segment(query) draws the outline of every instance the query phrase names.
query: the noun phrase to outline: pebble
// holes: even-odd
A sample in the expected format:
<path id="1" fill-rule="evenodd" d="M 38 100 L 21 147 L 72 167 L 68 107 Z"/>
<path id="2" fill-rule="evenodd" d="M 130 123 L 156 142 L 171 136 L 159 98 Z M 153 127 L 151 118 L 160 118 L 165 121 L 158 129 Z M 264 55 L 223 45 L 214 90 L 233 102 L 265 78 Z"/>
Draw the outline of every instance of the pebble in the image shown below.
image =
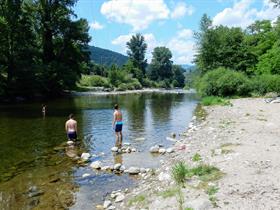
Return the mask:
<path id="1" fill-rule="evenodd" d="M 118 194 L 115 200 L 115 202 L 122 202 L 124 200 L 125 196 L 124 195 L 120 193 L 119 196 Z"/>
<path id="2" fill-rule="evenodd" d="M 174 151 L 174 150 L 171 146 L 171 148 L 166 149 L 166 152 L 169 153 L 173 153 Z"/>
<path id="3" fill-rule="evenodd" d="M 72 141 L 67 141 L 67 145 L 69 145 L 69 146 L 74 144 L 74 142 Z"/>

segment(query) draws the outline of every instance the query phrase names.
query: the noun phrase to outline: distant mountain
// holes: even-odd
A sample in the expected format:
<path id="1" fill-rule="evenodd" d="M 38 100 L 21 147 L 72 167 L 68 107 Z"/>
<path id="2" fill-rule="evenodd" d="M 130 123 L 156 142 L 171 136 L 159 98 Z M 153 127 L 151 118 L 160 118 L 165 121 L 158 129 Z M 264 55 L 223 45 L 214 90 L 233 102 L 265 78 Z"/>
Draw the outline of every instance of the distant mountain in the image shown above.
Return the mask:
<path id="1" fill-rule="evenodd" d="M 107 66 L 110 66 L 114 64 L 118 66 L 122 66 L 123 65 L 127 62 L 128 58 L 127 56 L 121 54 L 110 50 L 104 49 L 97 47 L 93 46 L 89 46 L 90 56 L 91 60 L 96 63 L 99 64 Z"/>
<path id="2" fill-rule="evenodd" d="M 185 69 L 185 72 L 189 72 L 195 70 L 196 66 L 195 65 L 183 64 L 180 66 Z"/>

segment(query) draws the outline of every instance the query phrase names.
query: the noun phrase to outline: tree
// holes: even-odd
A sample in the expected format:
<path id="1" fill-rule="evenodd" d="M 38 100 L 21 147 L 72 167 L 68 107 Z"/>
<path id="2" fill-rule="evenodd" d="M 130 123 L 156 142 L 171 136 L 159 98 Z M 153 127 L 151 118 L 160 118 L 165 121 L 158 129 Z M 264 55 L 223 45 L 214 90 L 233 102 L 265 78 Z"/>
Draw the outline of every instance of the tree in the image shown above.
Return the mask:
<path id="1" fill-rule="evenodd" d="M 138 79 L 138 80 L 142 85 L 143 79 L 143 74 L 141 70 L 133 65 L 133 62 L 131 60 L 127 60 L 129 61 L 123 66 L 124 71 L 125 71 L 130 74 L 131 74 L 132 77 Z"/>
<path id="2" fill-rule="evenodd" d="M 141 70 L 142 71 L 142 75 L 145 75 L 146 72 L 145 72 L 147 65 L 147 59 L 145 59 L 145 54 L 147 49 L 147 45 L 145 42 L 144 36 L 143 36 L 139 33 L 135 34 L 137 35 L 133 35 L 129 42 L 126 43 L 128 49 L 127 53 L 129 57 L 135 68 L 137 68 Z"/>
<path id="3" fill-rule="evenodd" d="M 152 55 L 152 60 L 150 65 L 150 69 L 149 76 L 151 80 L 156 80 L 158 81 L 168 79 L 172 79 L 173 74 L 172 69 L 172 60 L 171 62 L 172 55 L 171 51 L 168 48 L 164 47 L 156 47 L 153 52 Z"/>
<path id="4" fill-rule="evenodd" d="M 11 97 L 17 93 L 17 91 L 31 91 L 35 88 L 30 88 L 36 84 L 33 80 L 35 73 L 35 67 L 37 54 L 38 52 L 36 40 L 36 35 L 34 31 L 33 20 L 34 12 L 32 9 L 32 5 L 28 2 L 24 2 L 21 0 L 9 1 L 11 0 L 2 0 L 0 6 L 0 64 L 1 62 L 0 73 L 2 78 L 3 86 L 5 94 Z M 3 74 L 8 76 L 3 78 Z M 29 80 L 33 81 L 31 85 Z"/>
<path id="5" fill-rule="evenodd" d="M 172 84 L 176 87 L 184 87 L 185 83 L 184 69 L 179 65 L 174 65 L 173 64 L 172 69 L 174 76 L 174 80 L 172 81 L 176 81 Z M 175 82 L 175 86 L 174 84 Z"/>

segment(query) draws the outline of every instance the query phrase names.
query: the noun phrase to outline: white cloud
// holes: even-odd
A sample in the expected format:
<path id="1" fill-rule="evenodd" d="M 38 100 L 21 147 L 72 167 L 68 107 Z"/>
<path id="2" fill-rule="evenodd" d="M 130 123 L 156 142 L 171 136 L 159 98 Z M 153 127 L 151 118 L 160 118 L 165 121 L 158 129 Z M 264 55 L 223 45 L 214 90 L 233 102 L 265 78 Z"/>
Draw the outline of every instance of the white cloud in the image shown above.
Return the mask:
<path id="1" fill-rule="evenodd" d="M 154 35 L 155 34 L 149 33 L 143 34 L 143 35 L 148 46 L 146 56 L 148 60 L 148 62 L 150 62 L 152 57 L 152 53 L 155 47 L 161 46 L 165 46 L 169 48 L 171 51 L 173 56 L 172 60 L 173 60 L 175 64 L 189 64 L 193 61 L 193 57 L 195 49 L 195 45 L 194 41 L 192 37 L 193 33 L 192 30 L 186 28 L 177 32 L 176 35 L 166 42 L 165 43 L 161 42 L 158 41 Z M 129 34 L 125 35 L 122 35 L 111 41 L 113 45 L 118 45 L 120 48 L 122 53 L 126 54 L 127 48 L 126 49 L 126 44 L 131 38 L 133 34 Z"/>
<path id="2" fill-rule="evenodd" d="M 90 27 L 95 30 L 100 30 L 104 28 L 104 25 L 103 25 L 96 21 L 92 22 L 94 23 L 90 23 Z"/>
<path id="3" fill-rule="evenodd" d="M 193 37 L 193 31 L 190 29 L 182 29 L 182 30 L 177 32 L 178 37 L 184 39 L 188 39 Z"/>
<path id="4" fill-rule="evenodd" d="M 108 19 L 115 22 L 128 24 L 132 26 L 134 31 L 138 31 L 147 28 L 153 21 L 158 20 L 163 20 L 168 18 L 170 12 L 167 6 L 163 0 L 152 0 L 154 1 L 148 0 L 109 0 L 111 1 L 104 2 L 101 7 L 101 13 Z"/>
<path id="5" fill-rule="evenodd" d="M 268 0 L 263 0 L 263 5 L 262 9 L 258 10 L 254 8 L 251 8 L 251 4 L 253 3 L 253 0 L 241 0 L 237 2 L 236 1 L 232 8 L 226 8 L 221 12 L 216 15 L 213 19 L 213 24 L 216 25 L 226 25 L 230 27 L 240 27 L 244 28 L 253 23 L 254 21 L 259 20 L 265 19 L 274 20 L 280 13 L 280 9 L 273 8 L 273 4 Z"/>
<path id="6" fill-rule="evenodd" d="M 178 2 L 176 6 L 174 10 L 173 10 L 171 14 L 171 18 L 175 19 L 180 18 L 185 16 L 185 14 L 189 15 L 189 16 L 193 14 L 194 10 L 195 9 L 191 6 L 187 6 L 184 2 Z"/>

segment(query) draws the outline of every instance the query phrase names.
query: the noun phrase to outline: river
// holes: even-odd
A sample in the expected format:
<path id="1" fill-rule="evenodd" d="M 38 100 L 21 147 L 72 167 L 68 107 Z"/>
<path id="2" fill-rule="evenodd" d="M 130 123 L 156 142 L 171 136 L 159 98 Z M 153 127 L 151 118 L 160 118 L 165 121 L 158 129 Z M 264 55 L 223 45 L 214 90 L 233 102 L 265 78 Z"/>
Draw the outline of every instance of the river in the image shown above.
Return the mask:
<path id="1" fill-rule="evenodd" d="M 161 144 L 167 147 L 174 143 L 165 139 L 172 132 L 179 134 L 185 130 L 192 117 L 197 101 L 194 94 L 190 93 L 175 92 L 173 93 L 145 93 L 114 95 L 86 95 L 63 98 L 48 102 L 46 117 L 42 117 L 40 103 L 24 103 L 0 106 L 0 193 L 0 209 L 63 209 L 67 208 L 74 209 L 94 209 L 96 204 L 100 204 L 106 195 L 114 190 L 129 188 L 136 184 L 138 179 L 136 176 L 122 175 L 94 171 L 88 166 L 81 166 L 66 155 L 65 149 L 61 145 L 67 141 L 64 129 L 64 124 L 69 114 L 73 112 L 78 123 L 79 137 L 81 141 L 80 151 L 88 152 L 92 155 L 90 162 L 98 160 L 107 165 L 112 165 L 116 163 L 121 163 L 127 167 L 132 166 L 154 168 L 158 167 L 161 156 L 154 156 L 149 153 L 149 148 L 156 144 Z M 112 120 L 113 106 L 115 102 L 119 104 L 123 114 L 124 122 L 123 132 L 124 136 L 124 142 L 130 143 L 139 152 L 120 155 L 113 155 L 110 148 L 114 146 L 115 137 L 112 127 Z M 81 177 L 86 173 L 90 173 L 88 177 Z"/>

